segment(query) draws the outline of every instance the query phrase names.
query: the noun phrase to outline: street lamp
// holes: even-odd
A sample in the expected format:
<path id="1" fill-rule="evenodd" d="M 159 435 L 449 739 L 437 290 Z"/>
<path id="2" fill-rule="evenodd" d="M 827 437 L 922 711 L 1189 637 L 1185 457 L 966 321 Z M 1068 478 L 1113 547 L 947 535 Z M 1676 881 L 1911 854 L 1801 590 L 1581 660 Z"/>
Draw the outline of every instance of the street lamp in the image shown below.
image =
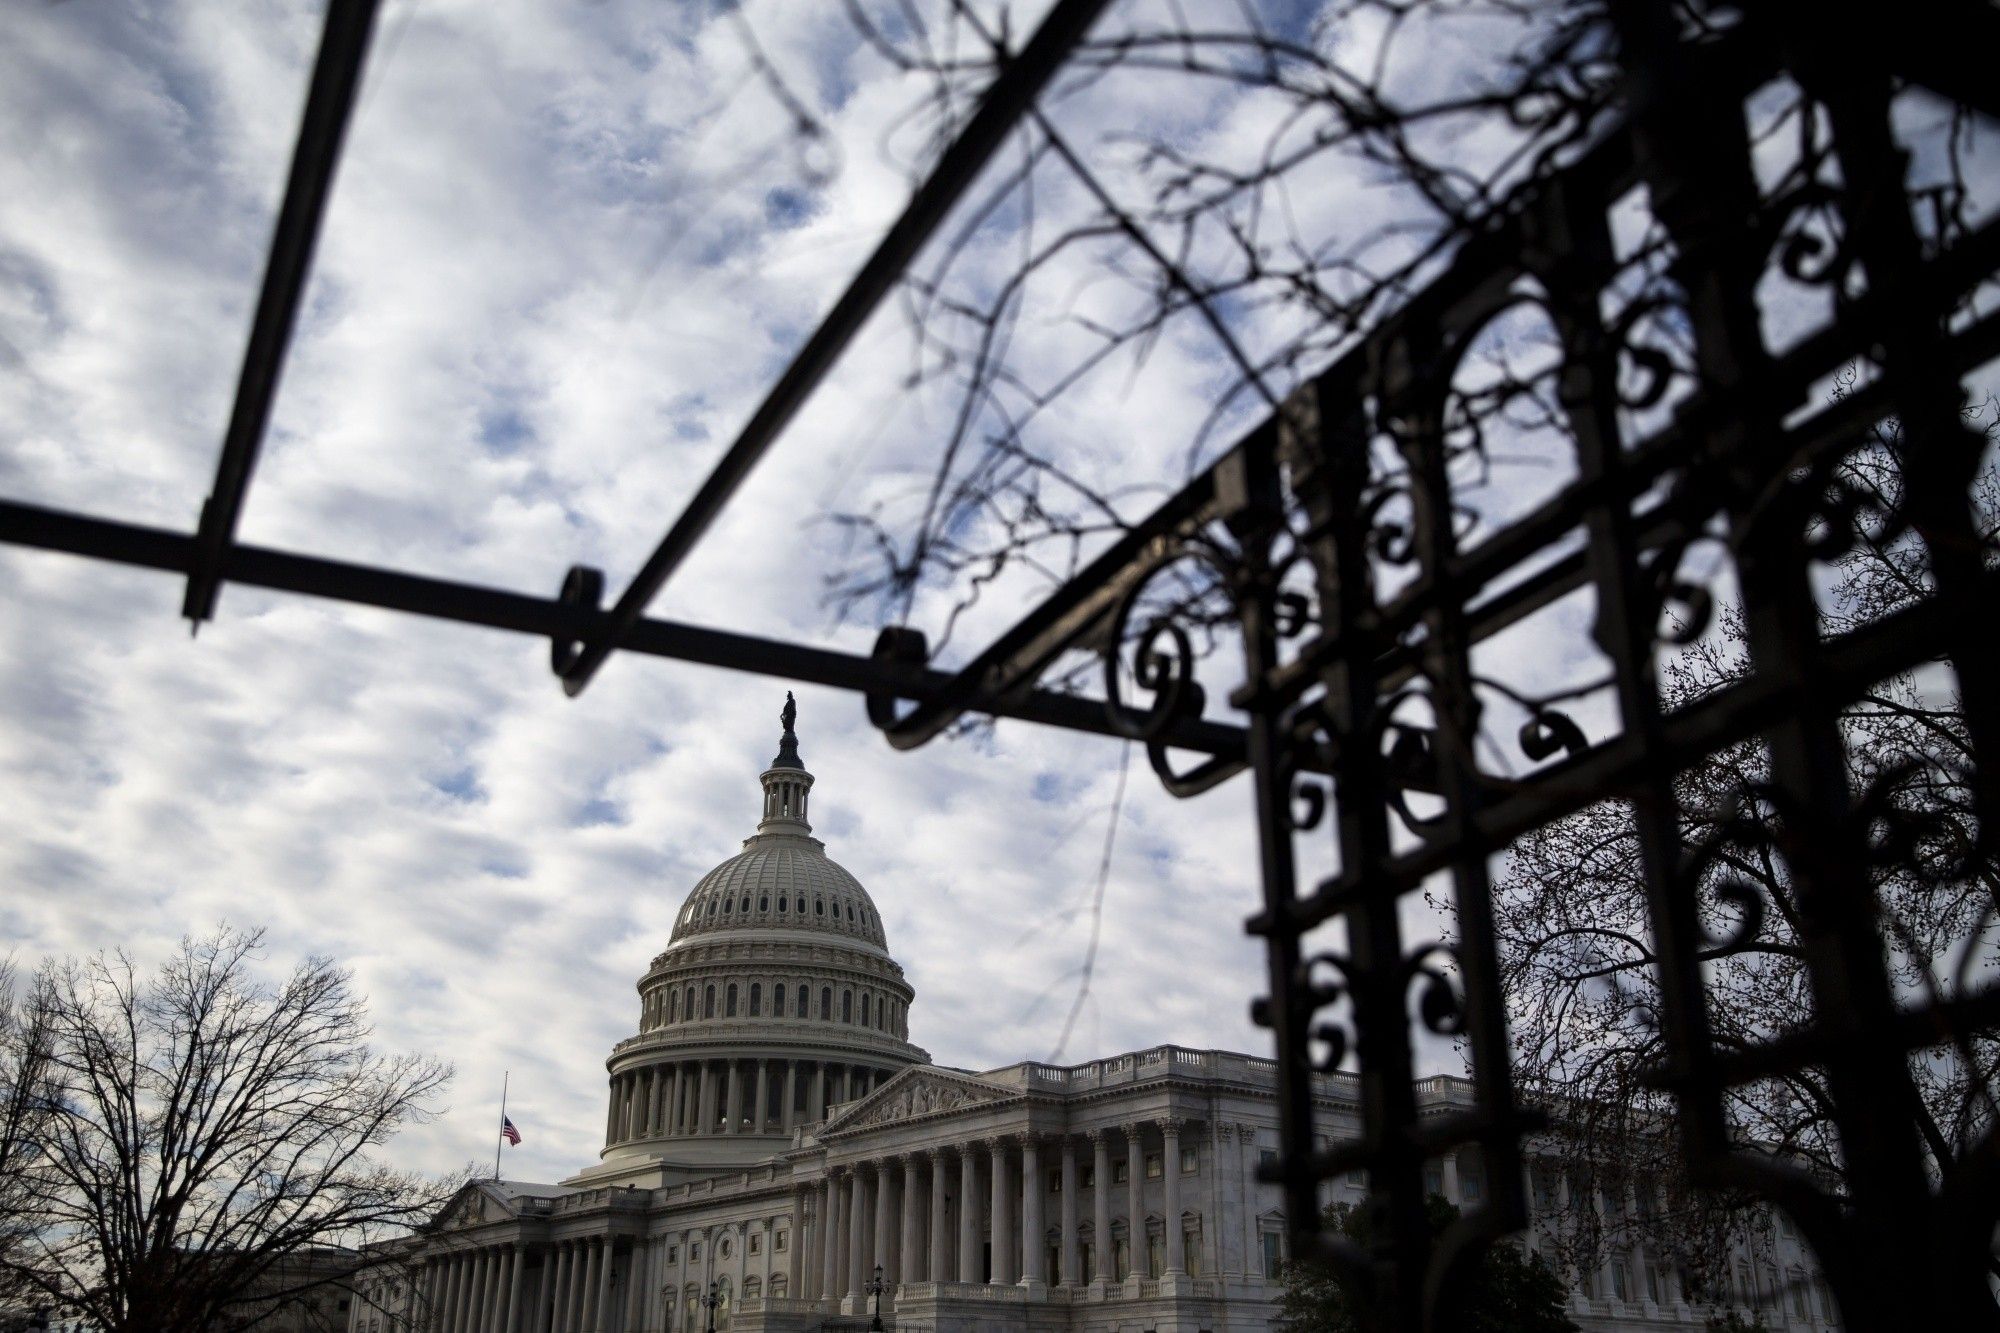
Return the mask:
<path id="1" fill-rule="evenodd" d="M 710 1282 L 706 1295 L 701 1300 L 707 1311 L 706 1326 L 706 1333 L 715 1333 L 715 1310 L 721 1302 L 718 1282 Z"/>
<path id="2" fill-rule="evenodd" d="M 873 1313 L 870 1326 L 871 1333 L 881 1333 L 884 1327 L 881 1318 L 880 1306 L 882 1294 L 886 1288 L 883 1266 L 879 1263 L 874 1266 L 872 1277 L 866 1288 L 874 1298 Z"/>

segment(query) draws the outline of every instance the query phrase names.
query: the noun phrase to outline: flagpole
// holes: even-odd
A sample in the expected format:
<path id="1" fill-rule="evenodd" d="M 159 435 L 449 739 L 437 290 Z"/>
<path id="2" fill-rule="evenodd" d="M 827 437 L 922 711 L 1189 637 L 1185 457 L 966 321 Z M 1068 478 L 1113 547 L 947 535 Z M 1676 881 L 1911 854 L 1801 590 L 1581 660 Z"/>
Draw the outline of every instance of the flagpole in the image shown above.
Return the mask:
<path id="1" fill-rule="evenodd" d="M 501 1121 L 496 1130 L 496 1147 L 494 1180 L 498 1181 L 501 1177 L 500 1167 L 502 1146 L 504 1142 L 504 1130 L 506 1122 L 505 1111 L 510 1071 L 503 1071 L 503 1090 L 501 1106 Z"/>

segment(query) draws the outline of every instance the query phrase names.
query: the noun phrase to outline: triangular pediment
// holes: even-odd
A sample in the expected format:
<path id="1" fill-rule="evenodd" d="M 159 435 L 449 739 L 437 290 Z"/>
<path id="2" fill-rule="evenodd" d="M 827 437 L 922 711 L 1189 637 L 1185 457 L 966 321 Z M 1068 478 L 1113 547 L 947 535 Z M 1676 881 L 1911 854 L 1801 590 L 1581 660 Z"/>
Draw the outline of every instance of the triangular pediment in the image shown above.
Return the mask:
<path id="1" fill-rule="evenodd" d="M 432 1231 L 448 1232 L 515 1218 L 521 1214 L 521 1186 L 507 1182 L 473 1181 L 464 1185 L 438 1213 L 432 1224 Z M 527 1186 L 528 1193 L 547 1190 L 542 1186 Z"/>
<path id="2" fill-rule="evenodd" d="M 930 1066 L 903 1069 L 888 1081 L 835 1118 L 821 1132 L 821 1136 L 938 1116 L 945 1116 L 974 1107 L 1016 1099 L 1022 1095 L 1019 1090 Z"/>

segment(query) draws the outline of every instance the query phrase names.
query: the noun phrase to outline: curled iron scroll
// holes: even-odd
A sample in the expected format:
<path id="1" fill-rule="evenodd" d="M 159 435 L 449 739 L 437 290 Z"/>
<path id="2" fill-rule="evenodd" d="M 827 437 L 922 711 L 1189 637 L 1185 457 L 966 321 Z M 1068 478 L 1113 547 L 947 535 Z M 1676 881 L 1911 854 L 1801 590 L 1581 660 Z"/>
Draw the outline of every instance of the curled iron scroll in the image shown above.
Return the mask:
<path id="1" fill-rule="evenodd" d="M 1213 756 L 1184 771 L 1174 769 L 1164 737 L 1175 722 L 1200 720 L 1207 695 L 1195 677 L 1195 651 L 1185 627 L 1165 616 L 1153 616 L 1132 646 L 1129 668 L 1134 683 L 1153 697 L 1143 710 L 1128 705 L 1123 687 L 1126 663 L 1121 651 L 1133 616 L 1148 586 L 1163 571 L 1182 560 L 1195 560 L 1228 577 L 1221 561 L 1205 544 L 1187 543 L 1173 547 L 1145 566 L 1117 602 L 1104 635 L 1102 652 L 1106 716 L 1116 733 L 1145 743 L 1149 764 L 1168 793 L 1185 798 L 1206 791 L 1244 769 L 1245 760 Z"/>

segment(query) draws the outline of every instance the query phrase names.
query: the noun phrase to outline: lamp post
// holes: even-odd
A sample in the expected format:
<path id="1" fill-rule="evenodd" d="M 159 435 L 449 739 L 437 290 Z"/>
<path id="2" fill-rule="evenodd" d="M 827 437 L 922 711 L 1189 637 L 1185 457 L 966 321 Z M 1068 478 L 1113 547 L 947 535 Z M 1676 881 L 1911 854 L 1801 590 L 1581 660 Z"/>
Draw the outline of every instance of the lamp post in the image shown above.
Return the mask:
<path id="1" fill-rule="evenodd" d="M 871 1333 L 881 1333 L 884 1327 L 881 1318 L 880 1303 L 882 1294 L 886 1288 L 883 1266 L 878 1263 L 874 1267 L 871 1279 L 866 1286 L 873 1299 L 873 1312 L 870 1327 Z"/>
<path id="2" fill-rule="evenodd" d="M 706 1333 L 715 1333 L 715 1311 L 721 1301 L 719 1293 L 719 1284 L 712 1281 L 709 1285 L 706 1295 L 702 1297 L 702 1303 L 707 1310 L 706 1323 Z"/>

